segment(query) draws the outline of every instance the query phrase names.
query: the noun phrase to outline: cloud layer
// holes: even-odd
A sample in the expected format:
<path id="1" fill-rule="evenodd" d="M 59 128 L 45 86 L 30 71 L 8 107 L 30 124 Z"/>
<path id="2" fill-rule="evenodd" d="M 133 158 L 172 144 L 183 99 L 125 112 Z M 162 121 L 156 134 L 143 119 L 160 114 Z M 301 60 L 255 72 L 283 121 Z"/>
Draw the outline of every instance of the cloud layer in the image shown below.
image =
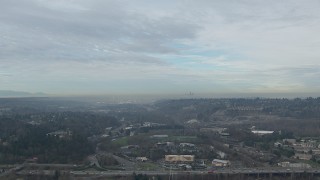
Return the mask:
<path id="1" fill-rule="evenodd" d="M 253 93 L 320 92 L 320 35 L 320 23 L 319 2 L 315 0 L 306 2 L 296 0 L 290 1 L 259 1 L 248 0 L 232 1 L 192 0 L 170 1 L 136 1 L 122 0 L 118 1 L 104 0 L 22 0 L 18 1 L 4 0 L 0 2 L 0 77 L 1 89 L 60 94 L 155 93 L 183 93 L 191 91 L 198 93 L 235 93 L 246 92 Z"/>

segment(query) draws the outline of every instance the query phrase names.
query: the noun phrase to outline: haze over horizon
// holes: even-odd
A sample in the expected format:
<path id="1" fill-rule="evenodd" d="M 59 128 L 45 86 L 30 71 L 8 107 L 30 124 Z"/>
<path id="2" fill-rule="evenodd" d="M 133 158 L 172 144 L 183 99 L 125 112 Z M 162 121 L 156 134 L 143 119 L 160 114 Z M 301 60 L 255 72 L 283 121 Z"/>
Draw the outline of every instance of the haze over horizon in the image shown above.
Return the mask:
<path id="1" fill-rule="evenodd" d="M 320 1 L 312 0 L 307 2 L 295 0 L 291 1 L 259 1 L 250 0 L 228 1 L 206 0 L 192 1 L 186 0 L 169 1 L 89 0 L 18 0 L 20 1 L 4 0 L 0 2 L 0 83 L 0 90 L 9 90 L 35 93 L 40 92 L 56 95 L 148 94 L 184 94 L 190 92 L 197 94 L 279 94 L 320 96 L 320 37 L 318 33 L 320 29 Z"/>

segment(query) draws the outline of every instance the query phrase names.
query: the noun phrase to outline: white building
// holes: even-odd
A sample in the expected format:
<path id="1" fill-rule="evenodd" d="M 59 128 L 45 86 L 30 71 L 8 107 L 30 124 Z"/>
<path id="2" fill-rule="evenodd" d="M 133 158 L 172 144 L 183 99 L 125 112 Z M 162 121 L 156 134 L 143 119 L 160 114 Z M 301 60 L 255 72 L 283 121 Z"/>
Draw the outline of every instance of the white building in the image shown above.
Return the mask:
<path id="1" fill-rule="evenodd" d="M 283 143 L 294 144 L 296 143 L 296 139 L 283 139 Z"/>
<path id="2" fill-rule="evenodd" d="M 230 161 L 229 160 L 225 160 L 215 159 L 212 161 L 212 165 L 216 167 L 226 167 L 230 166 Z"/>
<path id="3" fill-rule="evenodd" d="M 310 168 L 312 167 L 308 164 L 304 163 L 295 163 L 285 162 L 281 162 L 277 164 L 279 165 L 278 166 L 282 167 L 291 168 Z"/>
<path id="4" fill-rule="evenodd" d="M 136 157 L 136 160 L 139 161 L 144 162 L 148 161 L 148 158 L 146 157 Z"/>
<path id="5" fill-rule="evenodd" d="M 152 138 L 168 138 L 168 135 L 151 135 L 153 136 L 149 136 Z"/>
<path id="6" fill-rule="evenodd" d="M 312 156 L 311 154 L 308 154 L 296 153 L 293 158 L 303 160 L 311 160 Z"/>
<path id="7" fill-rule="evenodd" d="M 254 134 L 261 135 L 273 134 L 274 132 L 275 131 L 271 131 L 259 130 L 254 130 L 250 131 Z"/>
<path id="8" fill-rule="evenodd" d="M 195 145 L 191 143 L 180 143 L 179 146 L 182 147 L 195 147 Z"/>
<path id="9" fill-rule="evenodd" d="M 226 153 L 225 153 L 221 151 L 217 151 L 217 153 L 221 159 L 225 159 L 226 157 Z"/>

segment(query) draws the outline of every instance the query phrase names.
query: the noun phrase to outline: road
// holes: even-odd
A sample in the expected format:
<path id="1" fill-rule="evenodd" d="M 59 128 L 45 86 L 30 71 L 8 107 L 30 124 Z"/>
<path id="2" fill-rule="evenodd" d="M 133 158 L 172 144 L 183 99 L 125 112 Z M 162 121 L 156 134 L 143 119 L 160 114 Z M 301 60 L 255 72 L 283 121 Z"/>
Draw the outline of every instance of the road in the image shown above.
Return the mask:
<path id="1" fill-rule="evenodd" d="M 20 164 L 16 166 L 15 167 L 5 171 L 6 172 L 1 173 L 0 176 L 0 177 L 4 177 L 14 172 L 21 170 L 25 165 L 26 164 Z"/>
<path id="2" fill-rule="evenodd" d="M 301 173 L 309 173 L 320 174 L 320 169 L 313 169 L 293 168 L 287 169 L 289 168 L 273 167 L 267 168 L 233 168 L 217 169 L 212 172 L 206 171 L 201 170 L 201 171 L 148 171 L 135 171 L 134 169 L 130 170 L 127 169 L 125 170 L 94 171 L 85 171 L 63 170 L 60 171 L 64 172 L 68 172 L 72 174 L 79 175 L 107 175 L 111 176 L 116 175 L 130 175 L 134 173 L 138 174 L 157 175 L 167 175 L 170 173 L 175 175 L 182 174 L 206 174 L 210 173 L 225 174 L 256 174 L 273 173 L 278 174 Z M 70 168 L 75 166 L 71 164 L 66 165 L 64 164 L 21 164 L 1 174 L 0 176 L 4 176 L 14 172 L 18 172 L 21 174 L 50 174 L 56 170 L 48 170 L 45 172 L 42 170 L 22 170 L 23 168 L 28 167 L 40 167 L 39 168 L 46 166 L 53 168 L 51 169 L 58 168 L 68 167 Z"/>
<path id="3" fill-rule="evenodd" d="M 114 155 L 112 155 L 114 159 L 115 158 L 120 164 L 122 164 L 127 171 L 131 171 L 135 170 L 136 164 L 135 162 L 132 162 L 128 160 L 118 156 Z"/>
<path id="4" fill-rule="evenodd" d="M 90 161 L 90 165 L 93 166 L 94 165 L 99 168 L 102 168 L 99 163 L 98 159 L 97 159 L 96 155 L 90 155 L 92 156 L 88 156 L 88 160 Z"/>
<path id="5" fill-rule="evenodd" d="M 13 173 L 23 176 L 28 175 L 53 175 L 57 169 L 58 169 L 61 174 L 70 174 L 76 176 L 104 176 L 108 177 L 115 176 L 131 176 L 133 173 L 138 174 L 145 174 L 150 176 L 163 175 L 184 175 L 189 174 L 193 175 L 216 174 L 238 174 L 251 175 L 255 176 L 258 175 L 272 174 L 277 175 L 282 174 L 286 175 L 303 173 L 306 174 L 312 174 L 320 176 L 320 169 L 289 168 L 274 167 L 252 168 L 227 168 L 214 170 L 213 172 L 201 170 L 199 171 L 168 171 L 170 170 L 164 171 L 137 171 L 133 168 L 129 170 L 130 169 L 123 170 L 95 171 L 90 170 L 86 171 L 78 171 L 72 170 L 75 165 L 71 164 L 37 164 L 33 163 L 31 164 L 25 163 L 23 164 L 17 165 L 13 168 L 8 170 L 5 172 L 0 174 L 0 177 L 4 177 Z M 50 167 L 51 170 L 40 170 L 44 167 Z M 129 161 L 125 163 L 135 164 Z M 93 163 L 96 158 L 92 157 Z M 39 169 L 34 169 L 35 167 L 39 167 Z M 122 160 L 119 156 L 114 158 L 119 158 Z M 32 169 L 28 168 L 32 167 Z M 65 170 L 69 168 L 69 170 Z"/>

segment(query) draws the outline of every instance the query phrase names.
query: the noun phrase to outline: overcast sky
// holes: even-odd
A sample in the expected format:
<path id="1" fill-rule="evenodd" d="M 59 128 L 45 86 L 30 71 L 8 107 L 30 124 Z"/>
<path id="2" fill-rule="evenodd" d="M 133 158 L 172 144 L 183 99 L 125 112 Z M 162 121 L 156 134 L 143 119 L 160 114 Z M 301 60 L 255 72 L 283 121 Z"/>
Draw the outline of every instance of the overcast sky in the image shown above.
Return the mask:
<path id="1" fill-rule="evenodd" d="M 58 95 L 69 94 L 96 94 L 129 93 L 150 94 L 168 93 L 183 94 L 187 92 L 200 93 L 311 93 L 320 92 L 320 0 L 289 0 L 285 1 L 273 0 L 269 1 L 261 0 L 160 0 L 54 0 L 0 0 L 0 90 L 8 90 L 49 93 Z"/>

